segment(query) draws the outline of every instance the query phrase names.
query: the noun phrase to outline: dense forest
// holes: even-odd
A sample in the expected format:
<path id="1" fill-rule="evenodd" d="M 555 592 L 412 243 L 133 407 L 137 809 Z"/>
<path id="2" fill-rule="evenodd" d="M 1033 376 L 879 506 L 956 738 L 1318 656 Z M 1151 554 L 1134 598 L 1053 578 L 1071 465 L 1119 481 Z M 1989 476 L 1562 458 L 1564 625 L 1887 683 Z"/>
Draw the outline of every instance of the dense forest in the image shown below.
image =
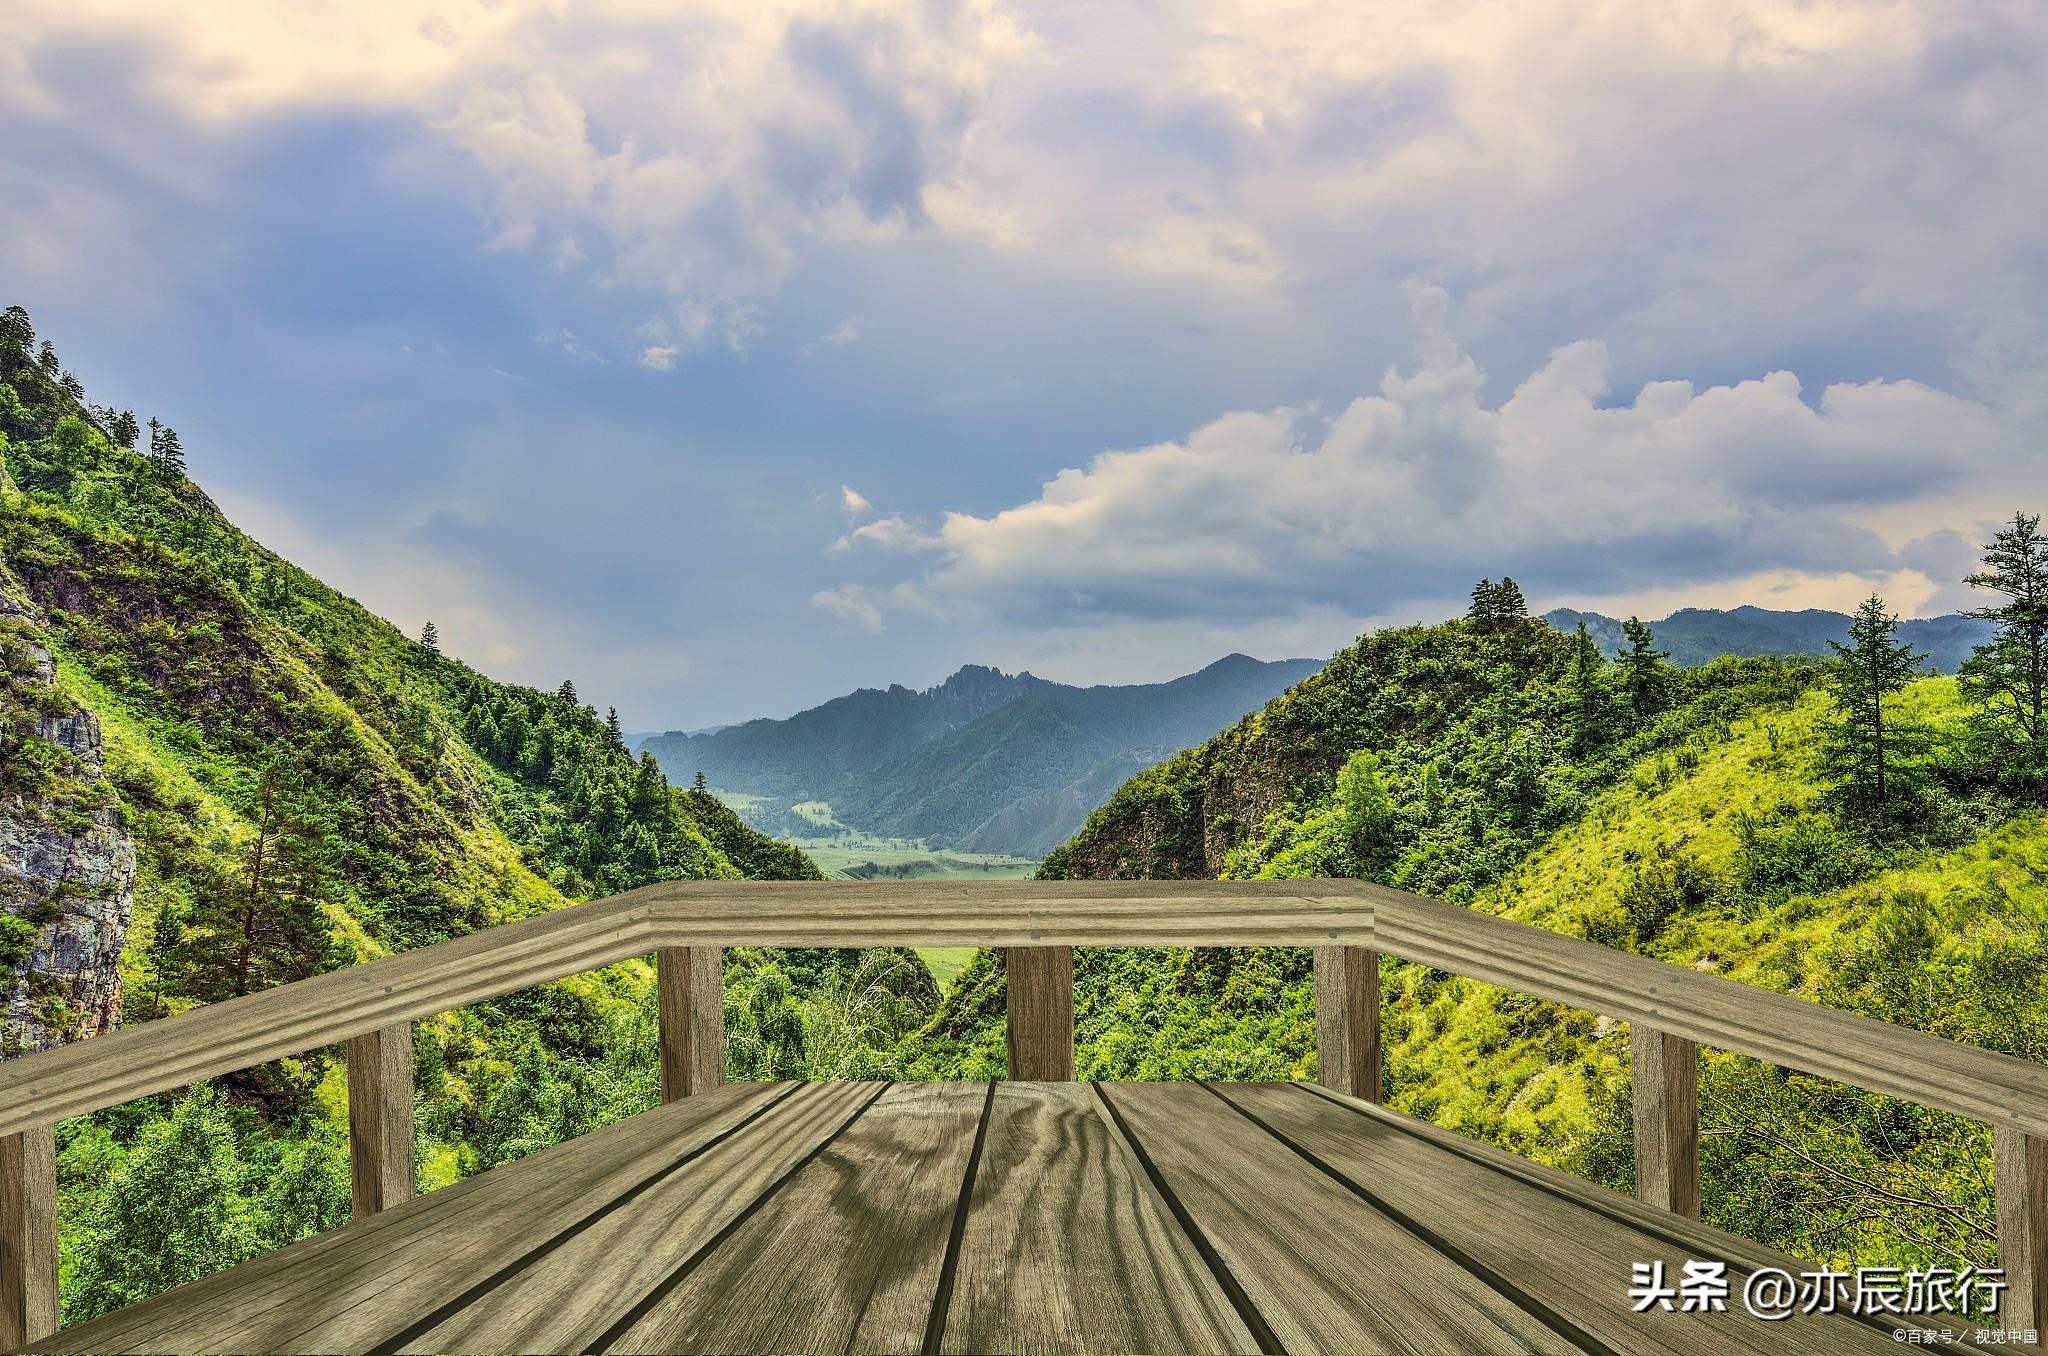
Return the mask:
<path id="1" fill-rule="evenodd" d="M 1045 877 L 1362 877 L 2033 1059 L 2048 1028 L 2048 551 L 2035 518 L 2017 514 L 1988 545 L 1976 585 L 1990 634 L 1951 677 L 1929 675 L 1893 615 L 1873 597 L 1826 656 L 1674 664 L 1650 626 L 1629 618 L 1618 646 L 1532 618 L 1512 580 L 1481 582 L 1463 618 L 1372 633 L 1223 733 L 1127 781 L 1043 867 Z M 751 831 L 702 788 L 676 788 L 567 682 L 548 692 L 503 685 L 391 626 L 236 531 L 189 478 L 174 430 L 92 404 L 19 311 L 6 313 L 0 345 L 0 813 L 58 833 L 120 835 L 133 846 L 132 916 L 122 922 L 117 1009 L 131 1023 L 662 877 L 815 875 L 803 854 Z M 326 1050 L 60 1126 L 65 1305 L 72 1322 L 338 1222 L 348 1213 L 340 1062 Z M 1708 1220 L 1816 1260 L 1985 1264 L 1995 1249 L 1986 1131 L 1955 1118 L 1720 1053 L 1702 1069 Z M 1394 1106 L 1626 1190 L 1632 1184 L 1625 1027 L 1391 959 L 1383 967 L 1388 1098 Z M 652 1104 L 656 1092 L 649 966 L 634 962 L 420 1024 L 415 1066 L 419 1181 L 429 1189 Z M 914 954 L 734 950 L 727 957 L 727 1065 L 732 1076 L 991 1078 L 1002 1073 L 1002 961 L 980 952 L 942 993 Z M 1283 949 L 1082 950 L 1077 957 L 1078 1056 L 1085 1078 L 1291 1078 L 1315 1073 L 1307 953 Z M 62 907 L 0 898 L 0 977 L 19 980 L 6 1029 L 64 1039 L 95 1029 L 95 1016 L 36 968 Z M 103 776 L 51 730 L 78 731 L 77 712 L 96 720 Z"/>
<path id="2" fill-rule="evenodd" d="M 61 876 L 37 882 L 34 860 L 0 860 L 0 979 L 9 980 L 5 1054 L 169 1013 L 654 880 L 699 877 L 814 878 L 802 853 L 754 832 L 706 792 L 670 786 L 653 759 L 628 755 L 615 718 L 584 703 L 569 680 L 549 693 L 498 683 L 442 652 L 432 631 L 411 639 L 235 529 L 189 477 L 175 430 L 92 404 L 18 307 L 0 316 L 0 823 L 22 834 L 92 834 L 129 883 L 90 924 L 120 947 L 112 988 L 77 983 L 59 970 L 84 884 Z M 344 1085 L 338 1050 L 325 1050 L 66 1123 L 59 1130 L 65 1313 L 74 1322 L 348 1218 Z M 421 1023 L 416 1042 L 420 1180 L 430 1188 L 654 1102 L 650 965 L 637 961 Z M 839 1007 L 893 1039 L 928 1016 L 938 994 L 908 953 L 734 953 L 735 1064 L 767 1070 L 789 1057 L 773 1035 L 821 991 L 874 990 Z"/>

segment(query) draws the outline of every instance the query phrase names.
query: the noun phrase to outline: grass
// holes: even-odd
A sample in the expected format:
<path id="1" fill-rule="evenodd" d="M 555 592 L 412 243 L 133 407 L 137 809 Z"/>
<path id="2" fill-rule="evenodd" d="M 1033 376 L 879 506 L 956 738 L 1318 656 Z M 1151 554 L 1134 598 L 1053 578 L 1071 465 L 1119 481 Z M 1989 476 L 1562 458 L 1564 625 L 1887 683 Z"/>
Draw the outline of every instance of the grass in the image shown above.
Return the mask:
<path id="1" fill-rule="evenodd" d="M 917 948 L 918 953 L 942 990 L 950 986 L 955 977 L 969 964 L 980 948 L 970 946 Z"/>
<path id="2" fill-rule="evenodd" d="M 818 800 L 793 803 L 789 808 L 791 812 L 809 823 L 822 828 L 836 828 L 843 827 L 835 817 L 830 802 Z"/>
<path id="3" fill-rule="evenodd" d="M 1036 859 L 995 854 L 964 853 L 927 847 L 917 840 L 827 839 L 793 839 L 831 879 L 1019 879 L 1028 877 L 1038 868 Z"/>
<path id="4" fill-rule="evenodd" d="M 1032 876 L 1040 865 L 1038 859 L 1018 855 L 959 851 L 921 839 L 882 836 L 868 833 L 838 820 L 831 803 L 820 799 L 784 804 L 768 795 L 713 789 L 718 798 L 761 830 L 784 839 L 806 852 L 828 878 L 869 880 L 1018 879 Z"/>
<path id="5" fill-rule="evenodd" d="M 1737 866 L 1737 812 L 1761 817 L 1780 807 L 1807 811 L 1824 792 L 1814 767 L 1826 699 L 1813 693 L 1794 706 L 1737 720 L 1727 739 L 1697 743 L 1681 765 L 1670 751 L 1654 755 L 1478 900 L 1474 907 L 1571 936 L 1612 932 L 1622 915 L 1619 891 L 1635 865 L 1681 851 L 1724 879 Z M 1626 1084 L 1625 1027 L 1592 1014 L 1551 1008 L 1553 1021 L 1533 1020 L 1529 1001 L 1469 980 L 1436 983 L 1415 966 L 1390 994 L 1389 1063 L 1400 1108 L 1568 1169 L 1584 1170 L 1576 1156 L 1594 1129 L 1601 1086 Z M 1719 903 L 1679 914 L 1646 951 L 1665 960 L 1772 989 L 1830 998 L 1831 969 L 1867 946 L 1888 904 L 1904 899 L 1940 915 L 1952 947 L 1970 948 L 2008 924 L 1988 916 L 1997 902 L 2023 902 L 2048 872 L 2044 821 L 2029 816 L 1952 850 L 1932 852 L 1841 889 L 1752 910 Z M 1961 711 L 1953 679 L 1915 682 L 1903 707 L 1930 726 L 1949 724 Z"/>

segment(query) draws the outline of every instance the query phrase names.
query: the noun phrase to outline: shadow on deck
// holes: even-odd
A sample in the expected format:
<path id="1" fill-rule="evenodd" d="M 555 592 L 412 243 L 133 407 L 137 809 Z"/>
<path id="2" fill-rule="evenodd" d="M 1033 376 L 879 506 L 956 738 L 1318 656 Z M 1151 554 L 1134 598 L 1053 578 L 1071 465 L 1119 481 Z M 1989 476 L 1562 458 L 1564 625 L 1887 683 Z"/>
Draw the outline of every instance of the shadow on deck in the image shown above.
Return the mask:
<path id="1" fill-rule="evenodd" d="M 1371 1104 L 1305 1085 L 1008 1083 L 988 1084 L 739 1084 L 706 1091 L 46 1339 L 36 1350 L 530 1352 L 1322 1352 L 1847 1353 L 1896 1349 L 1891 1324 L 1836 1314 L 1764 1323 L 1741 1310 L 1742 1280 L 1759 1267 L 1801 1268 L 1780 1254 Z M 1727 1312 L 1632 1312 L 1632 1266 L 1662 1260 L 1673 1278 L 1689 1259 L 1725 1261 L 1732 1291 Z"/>

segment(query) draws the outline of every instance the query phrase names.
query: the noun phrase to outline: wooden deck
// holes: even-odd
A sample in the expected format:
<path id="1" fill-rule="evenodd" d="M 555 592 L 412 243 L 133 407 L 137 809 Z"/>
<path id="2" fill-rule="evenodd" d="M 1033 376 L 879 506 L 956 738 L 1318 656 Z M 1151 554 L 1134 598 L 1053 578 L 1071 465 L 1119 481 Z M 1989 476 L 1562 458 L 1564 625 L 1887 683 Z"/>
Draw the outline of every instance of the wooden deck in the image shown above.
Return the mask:
<path id="1" fill-rule="evenodd" d="M 1800 1266 L 1760 1247 L 1362 1101 L 1304 1085 L 1010 1083 L 986 1084 L 740 1084 L 703 1092 L 46 1339 L 37 1351 L 382 1352 L 1245 1352 L 1618 1353 L 1877 1352 L 1897 1349 L 1889 1326 L 1832 1314 L 1765 1323 L 1741 1311 L 1741 1280 L 1758 1266 Z M 1723 1259 L 1734 1287 L 1729 1312 L 1634 1314 L 1628 1294 L 1633 1263 L 1663 1260 L 1674 1277 L 1687 1259 Z"/>

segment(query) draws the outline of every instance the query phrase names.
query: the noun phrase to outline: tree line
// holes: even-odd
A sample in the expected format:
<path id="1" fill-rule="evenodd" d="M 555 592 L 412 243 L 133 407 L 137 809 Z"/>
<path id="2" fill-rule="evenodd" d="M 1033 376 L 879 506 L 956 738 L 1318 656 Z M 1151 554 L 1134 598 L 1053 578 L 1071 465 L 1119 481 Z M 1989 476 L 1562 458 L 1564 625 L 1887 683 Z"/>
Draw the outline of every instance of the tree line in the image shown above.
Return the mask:
<path id="1" fill-rule="evenodd" d="M 1835 656 L 1826 680 L 1837 709 L 1825 751 L 1826 765 L 1847 804 L 1881 819 L 1897 816 L 1910 801 L 1937 757 L 1950 757 L 2048 810 L 2048 540 L 2040 532 L 2040 516 L 2017 513 L 1984 548 L 1983 566 L 1963 582 L 1991 594 L 1995 600 L 1965 614 L 1992 623 L 1993 633 L 1960 668 L 1958 681 L 1969 715 L 1960 732 L 1941 741 L 1905 713 L 1896 699 L 1910 681 L 1925 672 L 1925 657 L 1898 636 L 1899 619 L 1875 593 L 1856 609 L 1847 642 L 1830 642 Z"/>
<path id="2" fill-rule="evenodd" d="M 63 367 L 52 342 L 45 338 L 38 344 L 35 330 L 27 311 L 17 304 L 0 311 L 0 357 L 15 380 L 32 371 L 63 392 L 108 441 L 124 449 L 137 450 L 143 429 L 132 410 L 85 404 L 83 382 Z M 179 435 L 169 426 L 152 417 L 147 425 L 149 435 L 147 455 L 155 466 L 169 476 L 182 477 L 185 472 L 185 460 Z M 9 422 L 28 419 L 30 412 L 10 389 L 7 404 L 0 414 L 11 416 Z"/>
<path id="3" fill-rule="evenodd" d="M 1855 609 L 1846 641 L 1828 641 L 1832 654 L 1822 679 L 1834 705 L 1823 750 L 1824 770 L 1844 808 L 1883 821 L 1907 814 L 1933 767 L 1945 760 L 2048 809 L 2048 539 L 2040 531 L 2040 516 L 2018 512 L 1983 546 L 1983 566 L 1962 581 L 1994 598 L 1963 615 L 1991 622 L 1992 634 L 1961 667 L 1957 679 L 1969 713 L 1962 730 L 1941 741 L 1909 716 L 1898 699 L 1911 681 L 1927 674 L 1926 656 L 1898 636 L 1900 619 L 1875 592 Z M 1667 706 L 1673 672 L 1649 625 L 1632 615 L 1623 624 L 1625 643 L 1612 671 L 1581 620 L 1566 684 L 1578 744 L 1596 740 L 1612 718 L 1624 715 L 1641 725 Z M 1516 581 L 1483 579 L 1474 589 L 1466 621 L 1489 636 L 1511 635 L 1518 626 L 1535 624 Z"/>

